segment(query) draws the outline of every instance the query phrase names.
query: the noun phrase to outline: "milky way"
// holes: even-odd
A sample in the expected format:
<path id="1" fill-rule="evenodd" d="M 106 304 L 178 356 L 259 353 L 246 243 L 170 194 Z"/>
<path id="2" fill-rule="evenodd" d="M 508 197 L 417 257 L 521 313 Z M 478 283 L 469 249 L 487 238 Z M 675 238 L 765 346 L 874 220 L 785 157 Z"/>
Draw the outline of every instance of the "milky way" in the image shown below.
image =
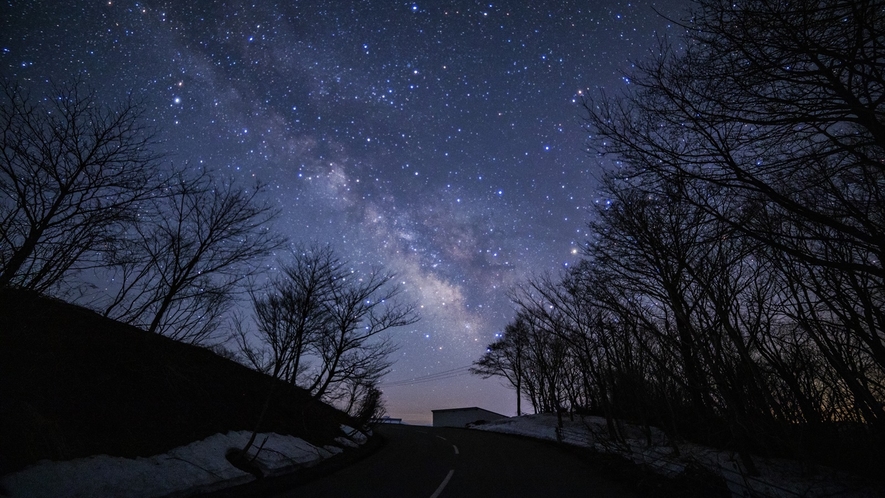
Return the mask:
<path id="1" fill-rule="evenodd" d="M 655 36 L 679 34 L 662 15 L 681 19 L 686 3 L 673 0 L 633 3 L 624 1 L 479 3 L 475 2 L 261 2 L 136 2 L 116 1 L 9 1 L 0 6 L 0 66 L 3 76 L 31 87 L 80 78 L 111 103 L 131 93 L 144 102 L 171 162 L 217 169 L 244 182 L 263 181 L 283 213 L 275 227 L 294 241 L 328 243 L 358 269 L 380 264 L 397 274 L 407 297 L 419 305 L 422 321 L 392 334 L 401 346 L 383 387 L 389 415 L 427 423 L 431 409 L 476 405 L 505 414 L 515 413 L 514 393 L 495 380 L 480 380 L 464 372 L 513 316 L 506 291 L 528 276 L 557 271 L 577 260 L 602 163 L 585 152 L 580 103 L 586 93 L 622 91 L 631 62 L 656 47 Z M 390 384 L 443 372 L 442 380 Z"/>

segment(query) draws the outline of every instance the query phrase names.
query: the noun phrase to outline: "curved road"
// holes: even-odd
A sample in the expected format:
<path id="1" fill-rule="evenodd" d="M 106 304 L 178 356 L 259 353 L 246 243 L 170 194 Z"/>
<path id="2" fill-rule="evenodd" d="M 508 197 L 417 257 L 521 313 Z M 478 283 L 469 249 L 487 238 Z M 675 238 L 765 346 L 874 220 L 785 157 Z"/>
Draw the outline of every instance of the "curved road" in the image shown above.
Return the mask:
<path id="1" fill-rule="evenodd" d="M 337 472 L 299 486 L 276 496 L 283 497 L 382 497 L 386 498 L 409 497 L 439 498 L 462 497 L 627 497 L 636 496 L 624 486 L 606 479 L 600 472 L 574 454 L 544 442 L 475 430 L 387 425 L 377 428 L 388 442 L 374 454 Z"/>

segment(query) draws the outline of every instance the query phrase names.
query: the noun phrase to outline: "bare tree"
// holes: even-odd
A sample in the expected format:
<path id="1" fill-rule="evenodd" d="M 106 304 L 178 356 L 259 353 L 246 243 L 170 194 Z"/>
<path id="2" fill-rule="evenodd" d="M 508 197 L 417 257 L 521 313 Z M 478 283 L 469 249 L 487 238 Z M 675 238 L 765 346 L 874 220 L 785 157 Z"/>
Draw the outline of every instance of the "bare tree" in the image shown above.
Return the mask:
<path id="1" fill-rule="evenodd" d="M 362 383 L 356 383 L 349 397 L 351 401 L 348 405 L 345 411 L 353 416 L 361 425 L 366 426 L 381 419 L 385 414 L 386 411 L 382 397 L 383 393 L 375 385 Z"/>
<path id="2" fill-rule="evenodd" d="M 517 416 L 522 415 L 523 379 L 526 375 L 523 364 L 525 358 L 526 326 L 525 321 L 518 316 L 513 322 L 507 325 L 499 338 L 488 346 L 486 352 L 477 360 L 473 363 L 470 372 L 483 378 L 502 377 L 515 389 L 517 397 Z"/>
<path id="3" fill-rule="evenodd" d="M 561 326 L 562 322 L 545 321 L 539 318 L 540 314 L 531 310 L 531 305 L 521 304 L 515 320 L 508 325 L 499 339 L 490 345 L 485 354 L 471 367 L 471 373 L 485 377 L 498 376 L 504 378 L 516 389 L 519 397 L 527 396 L 535 411 L 555 413 L 564 410 L 572 411 L 575 407 L 573 394 L 578 373 L 572 361 L 574 357 L 560 330 L 554 329 Z M 518 409 L 521 413 L 521 402 L 518 397 Z"/>
<path id="4" fill-rule="evenodd" d="M 226 310 L 236 288 L 257 271 L 262 258 L 283 244 L 284 239 L 272 231 L 269 224 L 278 212 L 270 204 L 260 201 L 261 185 L 246 189 L 227 179 L 216 179 L 209 173 L 201 172 L 193 179 L 180 174 L 169 185 L 165 194 L 154 203 L 155 211 L 132 228 L 136 232 L 126 252 L 118 252 L 110 262 L 118 280 L 117 293 L 104 308 L 105 315 L 143 326 L 149 331 L 189 342 L 201 342 L 213 331 L 221 314 Z"/>
<path id="5" fill-rule="evenodd" d="M 335 278 L 342 270 L 342 264 L 329 246 L 315 245 L 308 247 L 298 245 L 293 249 L 291 262 L 281 264 L 281 275 L 272 277 L 264 293 L 252 289 L 251 294 L 258 335 L 263 348 L 258 349 L 250 345 L 249 336 L 245 329 L 241 330 L 238 337 L 241 349 L 250 363 L 255 367 L 289 383 L 297 383 L 307 366 L 306 356 L 313 354 L 318 350 L 318 340 L 330 323 L 325 310 Z M 268 356 L 261 353 L 269 349 Z"/>
<path id="6" fill-rule="evenodd" d="M 0 85 L 3 100 L 0 106 L 0 287 L 11 286 L 46 291 L 73 271 L 103 264 L 102 253 L 116 249 L 123 233 L 135 222 L 139 205 L 155 193 L 161 182 L 152 134 L 142 123 L 143 109 L 131 100 L 116 106 L 100 104 L 94 92 L 85 90 L 80 82 L 53 86 L 49 94 L 40 99 L 33 98 L 20 86 L 4 80 Z"/>
<path id="7" fill-rule="evenodd" d="M 308 388 L 316 398 L 337 399 L 340 394 L 336 389 L 352 379 L 363 379 L 367 382 L 376 384 L 390 366 L 388 357 L 396 348 L 389 338 L 381 334 L 391 329 L 417 323 L 418 319 L 414 304 L 397 302 L 402 288 L 397 284 L 390 285 L 396 275 L 374 268 L 366 276 L 348 272 L 337 275 L 331 289 L 331 298 L 324 306 L 330 323 L 319 342 L 320 367 L 313 373 L 313 381 Z"/>
<path id="8" fill-rule="evenodd" d="M 686 24 L 686 39 L 678 48 L 662 42 L 660 56 L 641 62 L 630 80 L 636 90 L 620 98 L 587 101 L 593 151 L 615 154 L 635 170 L 687 187 L 680 195 L 730 227 L 766 246 L 787 271 L 789 292 L 781 297 L 792 318 L 798 321 L 853 397 L 855 412 L 885 435 L 884 391 L 879 381 L 885 374 L 885 227 L 885 110 L 885 77 L 881 67 L 885 56 L 885 13 L 877 1 L 830 0 L 818 3 L 792 2 L 701 0 Z M 712 188 L 719 196 L 704 195 Z"/>
<path id="9" fill-rule="evenodd" d="M 389 356 L 397 347 L 384 332 L 394 328 L 413 324 L 418 320 L 414 305 L 399 303 L 400 286 L 390 284 L 394 275 L 376 269 L 364 275 L 347 268 L 347 263 L 339 259 L 329 246 L 312 245 L 308 247 L 299 246 L 292 252 L 292 263 L 281 264 L 282 274 L 272 279 L 264 291 L 252 291 L 257 333 L 254 340 L 244 328 L 239 331 L 238 340 L 242 352 L 253 366 L 274 376 L 307 389 L 315 397 L 338 402 L 351 409 L 361 405 L 362 397 L 371 393 L 391 364 Z"/>
<path id="10" fill-rule="evenodd" d="M 879 1 L 770 2 L 762 0 L 700 0 L 684 25 L 686 35 L 678 45 L 662 40 L 659 54 L 638 63 L 624 95 L 586 100 L 591 151 L 614 156 L 620 167 L 610 175 L 611 206 L 598 212 L 594 244 L 588 254 L 606 286 L 595 293 L 596 301 L 614 316 L 600 325 L 631 334 L 653 362 L 645 371 L 661 413 L 673 410 L 677 421 L 686 395 L 691 396 L 691 412 L 704 412 L 699 428 L 745 455 L 751 451 L 790 451 L 805 455 L 811 440 L 838 439 L 831 428 L 860 422 L 866 435 L 850 443 L 868 448 L 880 447 L 885 431 L 885 268 L 882 263 L 885 252 L 885 124 L 885 72 L 885 14 Z M 871 450 L 860 461 L 881 461 Z"/>

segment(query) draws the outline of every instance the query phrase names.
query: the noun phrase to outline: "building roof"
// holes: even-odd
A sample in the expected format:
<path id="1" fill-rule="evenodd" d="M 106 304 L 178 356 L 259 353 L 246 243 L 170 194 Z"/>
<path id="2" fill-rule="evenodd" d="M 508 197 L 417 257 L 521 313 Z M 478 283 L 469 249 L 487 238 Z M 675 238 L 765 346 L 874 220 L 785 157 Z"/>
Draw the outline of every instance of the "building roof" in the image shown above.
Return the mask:
<path id="1" fill-rule="evenodd" d="M 442 409 L 430 410 L 434 413 L 452 412 L 465 411 L 480 411 L 495 415 L 501 418 L 509 418 L 505 415 L 499 414 L 495 412 L 481 408 L 477 407 L 465 407 L 461 408 L 456 408 Z"/>

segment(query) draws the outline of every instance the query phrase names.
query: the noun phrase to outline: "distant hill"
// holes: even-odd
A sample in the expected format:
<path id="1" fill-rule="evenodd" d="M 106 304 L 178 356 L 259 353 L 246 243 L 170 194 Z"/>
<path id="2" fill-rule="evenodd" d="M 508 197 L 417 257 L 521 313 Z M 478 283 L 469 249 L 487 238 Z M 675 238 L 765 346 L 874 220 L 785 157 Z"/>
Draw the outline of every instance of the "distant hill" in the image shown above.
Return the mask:
<path id="1" fill-rule="evenodd" d="M 355 424 L 347 415 L 310 397 L 304 390 L 280 382 L 203 348 L 184 344 L 103 317 L 87 309 L 22 291 L 0 290 L 0 476 L 44 459 L 65 460 L 97 454 L 129 457 L 154 455 L 220 432 L 254 429 L 270 389 L 275 392 L 259 431 L 293 435 L 316 445 L 330 444 L 343 424 Z"/>

